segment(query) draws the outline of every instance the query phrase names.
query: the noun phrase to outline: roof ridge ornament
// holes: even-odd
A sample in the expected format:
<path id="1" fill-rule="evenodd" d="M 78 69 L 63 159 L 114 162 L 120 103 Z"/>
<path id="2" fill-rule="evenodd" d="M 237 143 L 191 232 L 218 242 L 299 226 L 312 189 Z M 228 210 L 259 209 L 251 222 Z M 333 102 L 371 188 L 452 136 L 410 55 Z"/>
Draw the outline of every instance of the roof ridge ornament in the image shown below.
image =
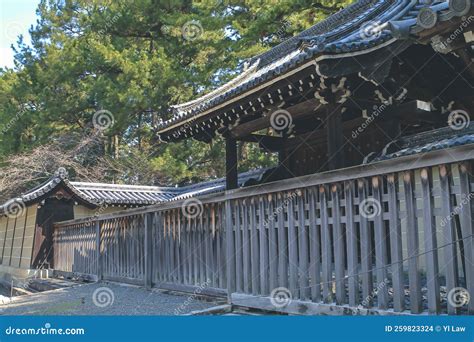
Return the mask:
<path id="1" fill-rule="evenodd" d="M 63 179 L 68 179 L 69 177 L 68 171 L 64 167 L 60 167 L 55 171 L 54 176 Z"/>

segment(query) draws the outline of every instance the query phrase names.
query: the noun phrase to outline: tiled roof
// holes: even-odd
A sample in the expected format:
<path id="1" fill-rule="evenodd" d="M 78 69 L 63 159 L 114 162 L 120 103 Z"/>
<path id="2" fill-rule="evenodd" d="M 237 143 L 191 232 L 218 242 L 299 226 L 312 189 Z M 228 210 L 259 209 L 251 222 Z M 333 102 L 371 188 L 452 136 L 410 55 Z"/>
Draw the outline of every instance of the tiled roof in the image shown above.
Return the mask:
<path id="1" fill-rule="evenodd" d="M 177 188 L 166 187 L 140 186 L 116 184 L 95 183 L 77 182 L 71 182 L 70 184 L 81 193 L 99 203 L 107 203 L 115 205 L 144 205 L 157 203 L 167 201 L 173 198 L 178 192 Z"/>
<path id="2" fill-rule="evenodd" d="M 474 124 L 469 124 L 466 128 L 458 130 L 454 130 L 450 127 L 447 127 L 418 134 L 412 136 L 404 137 L 389 144 L 385 147 L 381 154 L 376 156 L 369 161 L 373 162 L 396 158 L 404 156 L 450 148 L 463 145 L 474 144 Z"/>
<path id="3" fill-rule="evenodd" d="M 77 201 L 87 206 L 94 207 L 102 205 L 113 206 L 134 206 L 149 205 L 179 199 L 225 191 L 226 185 L 225 177 L 218 179 L 181 187 L 164 187 L 132 185 L 80 182 L 70 182 L 68 178 L 68 173 L 64 168 L 60 168 L 49 180 L 14 199 L 9 200 L 4 204 L 0 206 L 0 213 L 4 213 L 12 202 L 19 203 L 26 205 L 39 202 L 46 198 L 60 189 L 64 189 Z M 259 169 L 239 174 L 238 185 L 243 186 L 248 180 L 260 180 L 261 176 L 265 173 L 266 169 Z"/>
<path id="4" fill-rule="evenodd" d="M 161 133 L 179 127 L 183 122 L 200 118 L 215 107 L 225 103 L 250 90 L 307 63 L 311 60 L 315 61 L 317 71 L 321 76 L 325 72 L 318 67 L 321 60 L 350 57 L 365 54 L 382 48 L 401 40 L 405 40 L 409 35 L 415 36 L 441 22 L 465 15 L 471 10 L 472 0 L 447 1 L 403 0 L 360 0 L 352 5 L 262 54 L 250 60 L 248 69 L 236 78 L 213 91 L 195 100 L 172 107 L 172 118 L 161 123 L 157 128 L 161 138 Z"/>

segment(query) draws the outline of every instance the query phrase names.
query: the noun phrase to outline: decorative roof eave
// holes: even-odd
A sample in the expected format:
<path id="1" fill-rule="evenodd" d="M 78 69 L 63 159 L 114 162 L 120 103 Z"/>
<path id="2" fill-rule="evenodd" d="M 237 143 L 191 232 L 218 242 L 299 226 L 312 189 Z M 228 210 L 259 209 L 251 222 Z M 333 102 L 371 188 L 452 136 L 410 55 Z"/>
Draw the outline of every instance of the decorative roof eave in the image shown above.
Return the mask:
<path id="1" fill-rule="evenodd" d="M 431 6 L 423 6 L 416 0 L 399 0 L 390 2 L 380 1 L 374 6 L 374 10 L 387 3 L 392 3 L 391 7 L 384 7 L 393 17 L 380 25 L 380 37 L 365 44 L 350 41 L 349 37 L 354 37 L 362 29 L 357 27 L 342 39 L 327 45 L 322 51 L 320 46 L 308 45 L 304 51 L 293 51 L 289 55 L 293 54 L 292 59 L 281 58 L 257 71 L 258 78 L 252 79 L 225 93 L 213 98 L 211 95 L 219 94 L 219 90 L 228 88 L 230 83 L 236 84 L 235 79 L 214 91 L 195 100 L 181 105 L 172 107 L 175 111 L 180 109 L 185 111 L 160 125 L 157 132 L 161 141 L 177 140 L 194 135 L 205 129 L 203 121 L 205 121 L 219 111 L 233 110 L 231 106 L 235 106 L 259 90 L 277 82 L 314 65 L 318 74 L 323 78 L 327 76 L 320 66 L 321 61 L 331 59 L 341 59 L 357 56 L 366 55 L 399 41 L 405 41 L 407 47 L 428 32 L 431 26 L 435 27 L 440 22 L 444 23 L 452 18 L 464 15 L 466 11 L 455 11 L 450 9 L 451 2 L 446 1 L 436 3 Z M 431 17 L 424 21 L 420 20 L 426 16 L 415 16 L 422 10 L 434 16 L 434 23 L 429 22 Z M 467 5 L 472 12 L 471 4 L 472 0 L 466 0 Z M 264 69 L 265 73 L 260 72 Z"/>
<path id="2" fill-rule="evenodd" d="M 174 123 L 170 123 L 169 126 L 165 126 L 157 132 L 161 141 L 166 142 L 161 136 L 173 131 L 183 126 L 190 126 L 188 124 L 207 116 L 212 113 L 231 105 L 236 105 L 240 101 L 261 90 L 267 88 L 272 84 L 287 79 L 287 78 L 312 67 L 320 77 L 328 77 L 324 68 L 321 68 L 321 62 L 334 59 L 340 59 L 364 55 L 367 55 L 394 43 L 398 40 L 392 38 L 382 44 L 362 51 L 350 52 L 339 54 L 320 54 L 317 58 L 310 60 L 294 69 L 291 70 L 284 74 L 280 74 L 275 77 L 270 79 L 265 82 L 247 90 L 237 96 L 195 115 L 189 117 L 181 121 L 177 121 Z"/>
<path id="3" fill-rule="evenodd" d="M 50 179 L 38 186 L 25 193 L 21 194 L 18 198 L 11 199 L 0 206 L 0 214 L 3 214 L 8 211 L 11 206 L 28 206 L 40 202 L 61 190 L 62 189 L 72 197 L 76 201 L 89 208 L 95 208 L 101 204 L 93 199 L 86 196 L 69 183 L 67 171 L 63 168 L 59 168 Z"/>

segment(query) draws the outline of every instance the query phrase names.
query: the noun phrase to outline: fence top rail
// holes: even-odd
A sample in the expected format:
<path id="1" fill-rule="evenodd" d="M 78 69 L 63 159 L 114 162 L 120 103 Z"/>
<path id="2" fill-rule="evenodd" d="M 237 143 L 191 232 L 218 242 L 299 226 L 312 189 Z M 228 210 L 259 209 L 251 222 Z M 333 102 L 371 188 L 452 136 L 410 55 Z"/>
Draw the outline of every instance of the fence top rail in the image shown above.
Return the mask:
<path id="1" fill-rule="evenodd" d="M 474 146 L 470 144 L 447 149 L 438 150 L 421 154 L 415 154 L 369 164 L 355 166 L 337 170 L 313 174 L 299 177 L 232 190 L 216 194 L 212 194 L 196 197 L 203 204 L 222 202 L 228 200 L 240 199 L 248 197 L 273 193 L 289 191 L 308 187 L 354 180 L 363 178 L 383 175 L 421 168 L 470 160 L 474 159 Z M 177 201 L 165 202 L 135 209 L 129 209 L 95 217 L 90 217 L 60 222 L 55 224 L 56 227 L 64 227 L 76 224 L 87 223 L 123 217 L 137 216 L 159 211 L 162 211 L 179 208 L 190 199 L 183 199 Z"/>

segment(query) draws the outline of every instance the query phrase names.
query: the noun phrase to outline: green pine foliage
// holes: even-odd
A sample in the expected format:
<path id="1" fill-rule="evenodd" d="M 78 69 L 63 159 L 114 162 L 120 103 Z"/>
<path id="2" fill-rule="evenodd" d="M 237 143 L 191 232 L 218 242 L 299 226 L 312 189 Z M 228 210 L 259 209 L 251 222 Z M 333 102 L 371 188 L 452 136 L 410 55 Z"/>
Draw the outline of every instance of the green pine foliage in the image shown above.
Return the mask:
<path id="1" fill-rule="evenodd" d="M 92 134 L 92 116 L 99 110 L 106 110 L 113 114 L 114 125 L 102 133 L 104 157 L 112 159 L 118 165 L 130 166 L 137 162 L 142 164 L 132 176 L 122 167 L 103 175 L 102 181 L 145 182 L 157 184 L 182 184 L 224 175 L 224 150 L 222 141 L 218 139 L 209 144 L 192 140 L 166 145 L 157 143 L 153 128 L 159 121 L 170 117 L 168 109 L 171 105 L 193 99 L 234 77 L 245 60 L 269 49 L 289 37 L 307 28 L 353 1 L 263 0 L 231 1 L 219 0 L 184 1 L 170 0 L 41 0 L 37 10 L 38 22 L 31 27 L 32 46 L 26 46 L 20 36 L 14 47 L 16 68 L 8 70 L 0 70 L 0 163 L 7 168 L 9 156 L 28 152 L 58 136 L 73 134 Z M 257 167 L 273 166 L 277 157 L 264 153 L 251 143 L 239 147 L 241 171 Z M 197 31 L 185 31 L 190 22 L 195 27 Z M 148 174 L 140 176 L 141 169 Z M 90 168 L 95 164 L 89 161 Z"/>

